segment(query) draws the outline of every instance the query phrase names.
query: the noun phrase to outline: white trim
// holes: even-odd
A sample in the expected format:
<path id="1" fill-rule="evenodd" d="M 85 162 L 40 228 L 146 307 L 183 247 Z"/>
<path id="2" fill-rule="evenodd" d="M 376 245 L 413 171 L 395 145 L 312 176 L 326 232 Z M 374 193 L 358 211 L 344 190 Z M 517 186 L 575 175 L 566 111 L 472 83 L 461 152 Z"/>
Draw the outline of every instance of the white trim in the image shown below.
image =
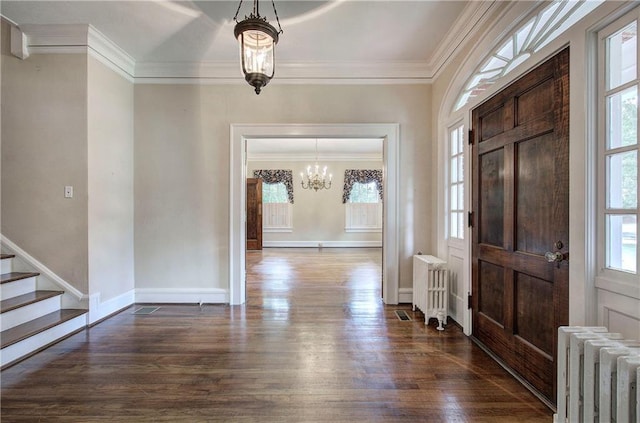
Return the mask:
<path id="1" fill-rule="evenodd" d="M 216 288 L 139 288 L 135 290 L 135 303 L 163 303 L 216 304 L 224 304 L 229 303 L 229 294 L 227 290 Z"/>
<path id="2" fill-rule="evenodd" d="M 229 248 L 229 298 L 232 305 L 244 304 L 246 300 L 245 295 L 245 233 L 246 213 L 245 204 L 246 154 L 244 146 L 247 138 L 276 137 L 313 137 L 362 138 L 384 138 L 383 146 L 385 191 L 383 240 L 384 244 L 383 261 L 383 301 L 387 304 L 398 304 L 399 272 L 399 234 L 400 230 L 398 206 L 399 162 L 399 145 L 400 139 L 399 124 L 388 124 L 230 124 L 230 173 Z"/>
<path id="3" fill-rule="evenodd" d="M 290 228 L 277 228 L 279 227 L 267 228 L 263 227 L 263 233 L 292 233 L 294 229 Z"/>
<path id="4" fill-rule="evenodd" d="M 399 297 L 398 302 L 401 303 L 406 303 L 411 304 L 413 300 L 413 288 L 399 288 Z"/>
<path id="5" fill-rule="evenodd" d="M 382 228 L 378 228 L 358 227 L 345 227 L 344 232 L 349 233 L 382 233 Z"/>
<path id="6" fill-rule="evenodd" d="M 66 293 L 71 294 L 78 301 L 86 300 L 87 297 L 81 292 L 56 274 L 50 269 L 23 250 L 5 236 L 1 236 L 1 242 L 3 249 L 7 249 L 18 258 L 24 261 L 38 272 L 45 276 L 60 287 Z"/>
<path id="7" fill-rule="evenodd" d="M 382 240 L 378 241 L 263 241 L 263 247 L 268 248 L 375 248 L 382 247 Z"/>
<path id="8" fill-rule="evenodd" d="M 120 295 L 105 301 L 101 302 L 101 293 L 96 293 L 89 296 L 89 308 L 88 323 L 92 324 L 105 318 L 135 303 L 135 290 L 131 290 Z"/>

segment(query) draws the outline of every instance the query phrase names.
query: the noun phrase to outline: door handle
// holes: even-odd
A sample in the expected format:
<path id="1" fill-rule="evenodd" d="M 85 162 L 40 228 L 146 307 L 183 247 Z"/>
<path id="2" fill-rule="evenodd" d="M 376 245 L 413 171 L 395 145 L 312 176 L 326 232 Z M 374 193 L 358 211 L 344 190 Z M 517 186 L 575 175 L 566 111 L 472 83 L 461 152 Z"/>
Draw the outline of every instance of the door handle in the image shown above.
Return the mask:
<path id="1" fill-rule="evenodd" d="M 553 252 L 549 251 L 545 253 L 545 259 L 550 263 L 556 263 L 558 268 L 560 268 L 560 263 L 563 261 L 568 260 L 568 253 L 563 253 L 559 251 Z M 561 241 L 557 241 L 554 245 L 556 249 L 560 250 L 564 246 Z"/>

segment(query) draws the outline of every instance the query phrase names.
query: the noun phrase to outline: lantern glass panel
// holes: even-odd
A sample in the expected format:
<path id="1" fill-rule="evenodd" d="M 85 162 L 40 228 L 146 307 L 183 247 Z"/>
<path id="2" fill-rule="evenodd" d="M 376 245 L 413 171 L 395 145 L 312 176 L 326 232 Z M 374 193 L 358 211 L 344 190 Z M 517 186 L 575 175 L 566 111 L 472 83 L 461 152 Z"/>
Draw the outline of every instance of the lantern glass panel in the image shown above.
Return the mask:
<path id="1" fill-rule="evenodd" d="M 274 69 L 274 40 L 269 35 L 262 31 L 256 30 L 248 30 L 240 35 L 241 52 L 244 56 L 242 61 L 244 66 L 243 73 L 260 73 L 272 78 Z"/>

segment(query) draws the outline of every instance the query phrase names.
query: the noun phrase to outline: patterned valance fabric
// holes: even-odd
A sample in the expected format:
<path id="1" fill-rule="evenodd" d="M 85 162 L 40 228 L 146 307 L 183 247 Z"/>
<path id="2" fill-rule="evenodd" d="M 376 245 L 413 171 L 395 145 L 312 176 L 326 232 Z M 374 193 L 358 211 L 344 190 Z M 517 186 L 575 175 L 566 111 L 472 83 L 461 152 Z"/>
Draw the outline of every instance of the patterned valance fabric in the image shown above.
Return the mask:
<path id="1" fill-rule="evenodd" d="M 253 170 L 254 178 L 261 178 L 263 181 L 263 183 L 274 184 L 279 183 L 283 183 L 286 188 L 289 202 L 292 204 L 294 203 L 293 187 L 292 170 L 275 169 L 273 170 Z"/>
<path id="2" fill-rule="evenodd" d="M 383 174 L 382 170 L 354 169 L 346 169 L 344 179 L 343 200 L 342 198 L 343 203 L 347 203 L 353 186 L 356 182 L 365 184 L 373 182 L 376 182 L 380 199 L 382 202 L 383 198 Z"/>

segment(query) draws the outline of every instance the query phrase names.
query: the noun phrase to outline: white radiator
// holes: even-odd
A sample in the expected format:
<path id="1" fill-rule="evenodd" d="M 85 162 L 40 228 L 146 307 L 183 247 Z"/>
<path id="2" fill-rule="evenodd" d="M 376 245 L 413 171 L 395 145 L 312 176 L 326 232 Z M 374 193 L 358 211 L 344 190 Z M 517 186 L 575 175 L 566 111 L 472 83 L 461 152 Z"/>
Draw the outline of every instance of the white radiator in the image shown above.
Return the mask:
<path id="1" fill-rule="evenodd" d="M 637 387 L 640 362 L 640 342 L 623 339 L 622 335 L 617 333 L 609 333 L 605 327 L 559 327 L 558 332 L 557 413 L 554 417 L 555 423 L 596 422 L 638 423 L 638 410 L 639 405 Z"/>
<path id="2" fill-rule="evenodd" d="M 438 319 L 438 330 L 444 330 L 443 323 L 446 324 L 447 320 L 448 306 L 448 287 L 449 283 L 448 272 L 445 261 L 430 255 L 413 255 L 413 310 L 419 309 L 425 314 L 425 325 L 429 324 L 429 319 L 433 317 Z"/>

